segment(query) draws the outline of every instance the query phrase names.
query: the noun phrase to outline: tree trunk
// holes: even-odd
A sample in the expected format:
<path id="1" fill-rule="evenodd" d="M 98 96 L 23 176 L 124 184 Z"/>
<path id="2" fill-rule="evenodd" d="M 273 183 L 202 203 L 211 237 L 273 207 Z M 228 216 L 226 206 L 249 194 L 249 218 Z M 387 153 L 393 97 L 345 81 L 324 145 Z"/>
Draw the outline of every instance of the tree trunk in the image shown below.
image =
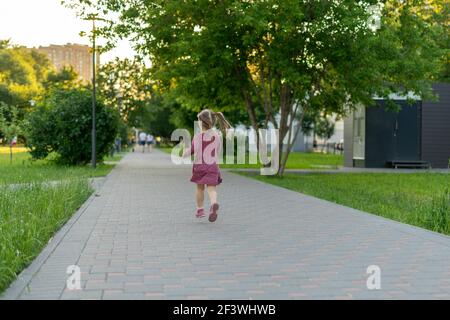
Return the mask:
<path id="1" fill-rule="evenodd" d="M 259 73 L 263 94 L 262 101 L 263 99 L 262 105 L 264 110 L 266 114 L 266 129 L 268 126 L 268 122 L 271 121 L 275 128 L 277 128 L 277 124 L 273 113 L 272 102 L 272 91 L 271 86 L 272 88 L 271 82 L 270 69 L 268 70 L 267 83 L 266 83 L 263 60 L 260 57 Z M 252 83 L 255 87 L 256 89 L 256 84 Z"/>
<path id="2" fill-rule="evenodd" d="M 241 93 L 244 100 L 247 112 L 249 116 L 250 120 L 252 126 L 255 131 L 255 138 L 256 148 L 259 148 L 259 144 L 258 123 L 256 115 L 255 107 L 250 92 L 249 85 L 249 81 L 246 77 L 246 71 L 245 67 L 236 67 L 235 72 L 237 76 L 241 83 Z"/>
<path id="3" fill-rule="evenodd" d="M 279 157 L 281 158 L 279 169 L 277 175 L 281 177 L 285 174 L 284 173 L 286 165 L 289 155 L 296 140 L 299 132 L 301 130 L 303 119 L 307 110 L 307 109 L 306 105 L 302 112 L 301 116 L 298 122 L 298 126 L 295 130 L 294 137 L 292 141 L 288 141 L 287 148 L 285 154 L 283 151 L 283 156 Z M 288 130 L 293 130 L 292 125 L 290 125 L 290 129 Z"/>
<path id="4" fill-rule="evenodd" d="M 292 129 L 292 124 L 297 108 L 293 112 L 292 105 L 292 100 L 293 95 L 291 87 L 280 82 L 280 113 L 279 136 L 279 147 L 280 149 L 278 161 L 279 165 L 283 165 L 283 156 L 287 150 L 284 145 L 284 140 L 286 136 Z M 288 140 L 286 147 L 289 148 L 290 142 Z M 288 117 L 291 116 L 291 119 Z M 279 173 L 280 167 L 278 171 Z"/>

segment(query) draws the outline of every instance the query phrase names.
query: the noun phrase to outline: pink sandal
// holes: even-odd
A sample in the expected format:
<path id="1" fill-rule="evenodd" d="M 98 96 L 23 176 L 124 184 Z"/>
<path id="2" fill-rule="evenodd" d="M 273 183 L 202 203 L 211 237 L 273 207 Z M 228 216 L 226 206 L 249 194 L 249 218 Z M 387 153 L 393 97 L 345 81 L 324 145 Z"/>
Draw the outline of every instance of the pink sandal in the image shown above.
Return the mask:
<path id="1" fill-rule="evenodd" d="M 201 218 L 205 217 L 205 213 L 203 208 L 199 208 L 201 209 L 197 209 L 196 216 L 197 218 Z"/>
<path id="2" fill-rule="evenodd" d="M 216 221 L 217 217 L 217 212 L 219 208 L 219 205 L 216 203 L 214 203 L 211 207 L 210 211 L 209 220 L 211 222 L 212 222 Z"/>

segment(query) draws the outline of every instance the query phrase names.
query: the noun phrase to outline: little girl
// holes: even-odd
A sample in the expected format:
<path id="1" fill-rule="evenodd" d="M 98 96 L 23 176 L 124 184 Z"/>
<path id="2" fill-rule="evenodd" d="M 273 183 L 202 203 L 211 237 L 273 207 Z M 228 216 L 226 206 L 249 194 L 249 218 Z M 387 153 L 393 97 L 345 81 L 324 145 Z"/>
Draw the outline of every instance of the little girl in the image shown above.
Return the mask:
<path id="1" fill-rule="evenodd" d="M 192 141 L 190 150 L 184 155 L 190 155 L 194 154 L 194 162 L 192 170 L 192 176 L 191 181 L 197 184 L 196 195 L 196 202 L 197 206 L 196 217 L 201 218 L 205 216 L 204 208 L 204 193 L 206 184 L 207 191 L 211 204 L 209 216 L 209 221 L 214 222 L 217 218 L 217 214 L 219 207 L 217 200 L 217 193 L 216 186 L 222 182 L 218 164 L 218 158 L 221 145 L 221 138 L 214 129 L 216 122 L 223 132 L 227 129 L 231 127 L 221 112 L 215 112 L 205 109 L 197 115 L 201 129 L 200 133 L 195 135 Z"/>

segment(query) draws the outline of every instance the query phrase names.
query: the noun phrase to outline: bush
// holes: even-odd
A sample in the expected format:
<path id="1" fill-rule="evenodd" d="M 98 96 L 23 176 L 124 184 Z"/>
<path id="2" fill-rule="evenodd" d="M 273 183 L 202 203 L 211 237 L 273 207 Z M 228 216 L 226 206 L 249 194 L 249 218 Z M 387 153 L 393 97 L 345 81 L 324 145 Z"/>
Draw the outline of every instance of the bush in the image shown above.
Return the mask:
<path id="1" fill-rule="evenodd" d="M 89 162 L 91 158 L 92 101 L 90 91 L 85 88 L 79 88 L 67 89 L 58 87 L 51 90 L 38 107 L 29 115 L 27 126 L 28 145 L 31 149 L 32 158 L 41 159 L 46 157 L 52 152 L 57 152 L 60 161 L 67 164 L 84 164 Z M 97 157 L 100 161 L 108 152 L 118 132 L 118 126 L 119 118 L 117 112 L 106 107 L 101 101 L 97 101 L 96 108 Z"/>

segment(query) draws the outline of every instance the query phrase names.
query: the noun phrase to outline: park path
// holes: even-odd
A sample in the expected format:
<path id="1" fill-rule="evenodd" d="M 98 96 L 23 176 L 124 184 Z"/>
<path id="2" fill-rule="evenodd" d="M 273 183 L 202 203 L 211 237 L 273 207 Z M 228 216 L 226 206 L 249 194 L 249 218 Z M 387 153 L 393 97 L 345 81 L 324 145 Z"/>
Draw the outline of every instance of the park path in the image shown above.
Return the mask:
<path id="1" fill-rule="evenodd" d="M 129 153 L 108 176 L 102 186 L 57 234 L 42 253 L 20 276 L 4 294 L 3 299 L 347 299 L 417 299 L 450 299 L 450 238 L 424 230 L 384 219 L 356 210 L 280 188 L 227 172 L 223 174 L 224 181 L 219 190 L 221 209 L 219 219 L 214 224 L 194 219 L 194 186 L 189 181 L 191 168 L 172 165 L 168 155 L 156 150 L 149 154 Z M 66 285 L 68 265 L 78 265 L 81 270 L 81 290 L 67 290 Z M 368 265 L 378 265 L 381 271 L 381 290 L 367 290 Z"/>

